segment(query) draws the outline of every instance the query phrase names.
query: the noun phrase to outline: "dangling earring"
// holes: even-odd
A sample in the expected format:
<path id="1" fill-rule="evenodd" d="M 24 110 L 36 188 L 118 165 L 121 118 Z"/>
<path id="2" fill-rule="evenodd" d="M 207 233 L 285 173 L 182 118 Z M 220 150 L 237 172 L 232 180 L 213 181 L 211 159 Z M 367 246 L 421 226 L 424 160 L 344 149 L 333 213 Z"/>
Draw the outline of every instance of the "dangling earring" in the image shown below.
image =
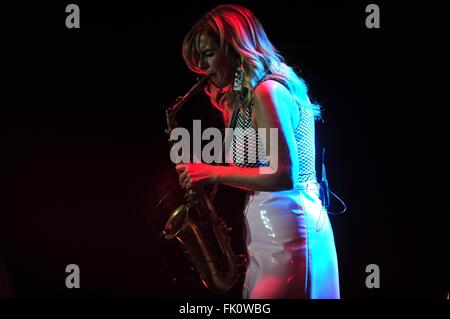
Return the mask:
<path id="1" fill-rule="evenodd" d="M 242 92 L 242 86 L 244 74 L 244 70 L 243 65 L 242 63 L 237 69 L 235 73 L 234 79 L 233 90 L 234 92 L 239 94 L 239 96 Z"/>

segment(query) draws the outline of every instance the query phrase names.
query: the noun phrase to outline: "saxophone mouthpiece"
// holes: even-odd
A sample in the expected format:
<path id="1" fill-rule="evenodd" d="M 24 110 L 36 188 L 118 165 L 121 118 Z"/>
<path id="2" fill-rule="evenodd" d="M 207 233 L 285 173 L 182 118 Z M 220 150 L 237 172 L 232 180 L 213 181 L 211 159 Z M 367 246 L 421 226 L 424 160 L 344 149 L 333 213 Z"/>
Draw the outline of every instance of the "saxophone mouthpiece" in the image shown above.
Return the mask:
<path id="1" fill-rule="evenodd" d="M 208 77 L 207 75 L 199 79 L 196 84 L 189 90 L 183 98 L 183 100 L 189 99 L 191 97 L 205 87 L 206 85 L 209 81 L 209 75 Z"/>
<path id="2" fill-rule="evenodd" d="M 200 82 L 207 79 L 208 78 L 210 77 L 207 75 L 202 76 L 204 77 L 198 76 L 196 77 L 196 81 L 199 82 Z"/>

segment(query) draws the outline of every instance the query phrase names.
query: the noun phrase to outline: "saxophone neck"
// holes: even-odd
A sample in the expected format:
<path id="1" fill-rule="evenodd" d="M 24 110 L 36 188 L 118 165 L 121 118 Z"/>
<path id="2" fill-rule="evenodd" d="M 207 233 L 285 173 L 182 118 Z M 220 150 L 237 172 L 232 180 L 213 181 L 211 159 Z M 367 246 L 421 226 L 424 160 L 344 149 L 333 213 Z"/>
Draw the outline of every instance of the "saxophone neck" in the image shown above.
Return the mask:
<path id="1" fill-rule="evenodd" d="M 170 134 L 173 129 L 177 126 L 175 119 L 177 113 L 186 102 L 193 96 L 206 86 L 209 81 L 209 76 L 204 76 L 193 86 L 191 88 L 184 96 L 180 96 L 173 102 L 171 106 L 166 109 L 166 116 L 167 126 L 166 133 Z"/>

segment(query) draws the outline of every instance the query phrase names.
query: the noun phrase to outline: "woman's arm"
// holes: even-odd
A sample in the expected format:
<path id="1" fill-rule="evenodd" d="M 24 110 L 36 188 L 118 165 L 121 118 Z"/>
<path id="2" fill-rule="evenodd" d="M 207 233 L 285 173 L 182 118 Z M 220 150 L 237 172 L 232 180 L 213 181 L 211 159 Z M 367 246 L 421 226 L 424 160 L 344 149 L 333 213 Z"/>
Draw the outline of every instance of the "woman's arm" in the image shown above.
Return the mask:
<path id="1" fill-rule="evenodd" d="M 261 191 L 276 191 L 292 189 L 298 173 L 298 167 L 297 150 L 292 125 L 292 112 L 293 100 L 289 91 L 282 85 L 276 81 L 268 80 L 260 84 L 255 91 L 255 102 L 253 110 L 258 128 L 266 128 L 268 133 L 260 135 L 270 162 L 270 166 L 257 168 L 242 168 L 234 166 L 215 166 L 204 164 L 182 164 L 176 167 L 180 175 L 180 184 L 187 188 L 194 186 L 199 186 L 211 183 L 219 183 Z M 268 128 L 276 128 L 278 132 L 278 143 L 277 152 L 270 150 L 270 136 Z"/>
<path id="2" fill-rule="evenodd" d="M 293 132 L 292 121 L 294 100 L 287 88 L 278 82 L 271 80 L 263 81 L 254 91 L 255 98 L 253 110 L 257 128 L 266 128 L 266 134 L 260 134 L 264 148 L 269 155 L 270 167 L 252 168 L 222 167 L 217 171 L 217 175 L 214 182 L 249 188 L 259 191 L 278 191 L 292 188 L 298 174 L 298 168 L 297 149 Z M 270 150 L 270 133 L 269 128 L 276 128 L 278 132 L 278 146 L 277 150 Z"/>

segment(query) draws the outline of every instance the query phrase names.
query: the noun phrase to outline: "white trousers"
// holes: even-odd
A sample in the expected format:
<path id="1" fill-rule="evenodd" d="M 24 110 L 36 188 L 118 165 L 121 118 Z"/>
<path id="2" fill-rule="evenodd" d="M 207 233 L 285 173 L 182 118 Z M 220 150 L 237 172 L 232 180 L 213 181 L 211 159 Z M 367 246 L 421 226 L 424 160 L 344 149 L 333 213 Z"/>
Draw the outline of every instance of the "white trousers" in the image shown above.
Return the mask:
<path id="1" fill-rule="evenodd" d="M 247 198 L 247 205 L 245 209 L 245 236 L 249 260 L 243 290 L 243 298 L 260 299 L 296 298 L 333 299 L 340 297 L 338 267 L 336 251 L 333 233 L 328 216 L 319 198 L 318 183 L 312 182 L 298 183 L 293 190 L 276 192 L 257 192 Z"/>

